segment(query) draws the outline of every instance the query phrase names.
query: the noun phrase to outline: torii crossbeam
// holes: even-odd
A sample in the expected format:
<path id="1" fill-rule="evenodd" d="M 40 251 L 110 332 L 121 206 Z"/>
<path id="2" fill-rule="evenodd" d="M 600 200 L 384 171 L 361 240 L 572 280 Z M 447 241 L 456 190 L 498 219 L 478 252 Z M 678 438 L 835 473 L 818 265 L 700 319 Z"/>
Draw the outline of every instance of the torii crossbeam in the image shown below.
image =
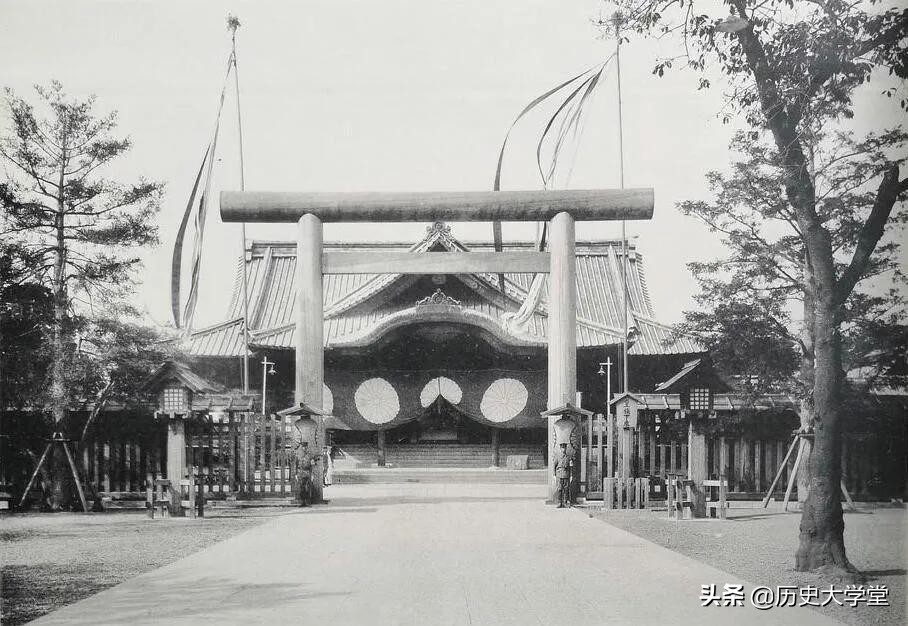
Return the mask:
<path id="1" fill-rule="evenodd" d="M 576 282 L 575 221 L 651 220 L 655 202 L 652 188 L 618 190 L 588 190 L 371 193 L 221 192 L 220 201 L 223 222 L 297 223 L 295 400 L 321 408 L 324 375 L 323 278 L 324 273 L 463 273 L 549 271 L 548 378 L 547 408 L 551 409 L 576 401 Z M 323 222 L 411 222 L 415 221 L 550 221 L 549 252 L 453 253 L 427 253 L 417 262 L 394 253 L 323 253 Z M 549 463 L 554 457 L 553 418 L 549 422 Z M 324 443 L 324 427 L 321 418 L 317 419 L 316 446 Z"/>

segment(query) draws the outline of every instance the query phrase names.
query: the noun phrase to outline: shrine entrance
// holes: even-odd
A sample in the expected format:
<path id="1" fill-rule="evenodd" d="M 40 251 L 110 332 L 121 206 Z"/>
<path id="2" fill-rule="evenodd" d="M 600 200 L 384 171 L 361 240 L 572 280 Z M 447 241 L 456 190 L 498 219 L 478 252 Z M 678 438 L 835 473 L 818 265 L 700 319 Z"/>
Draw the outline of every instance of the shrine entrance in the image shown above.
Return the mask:
<path id="1" fill-rule="evenodd" d="M 490 468 L 505 465 L 508 455 L 522 454 L 532 461 L 533 468 L 545 467 L 546 425 L 539 415 L 546 408 L 545 385 L 546 356 L 544 343 L 519 342 L 489 317 L 470 319 L 471 313 L 490 306 L 483 289 L 473 290 L 465 284 L 471 277 L 401 277 L 398 282 L 361 305 L 363 312 L 383 307 L 397 309 L 411 305 L 395 322 L 370 333 L 362 345 L 325 351 L 325 383 L 332 396 L 331 411 L 351 429 L 328 432 L 334 450 L 336 467 L 349 470 L 379 466 L 392 467 Z M 383 381 L 384 390 L 364 391 L 371 381 Z"/>
<path id="2" fill-rule="evenodd" d="M 605 190 L 397 193 L 323 193 L 221 192 L 221 217 L 224 222 L 281 222 L 297 224 L 295 340 L 296 344 L 295 401 L 313 407 L 323 407 L 325 382 L 325 329 L 323 279 L 324 274 L 395 273 L 399 274 L 542 273 L 549 274 L 547 360 L 547 456 L 551 460 L 556 443 L 567 431 L 554 425 L 576 417 L 571 405 L 576 402 L 577 346 L 575 221 L 631 220 L 652 218 L 654 201 L 652 189 Z M 401 253 L 356 251 L 327 253 L 323 249 L 323 222 L 411 222 L 415 221 L 522 221 L 549 222 L 549 252 L 450 252 Z M 325 444 L 324 417 L 315 415 L 314 446 Z M 380 382 L 370 388 L 385 388 Z"/>
<path id="3" fill-rule="evenodd" d="M 423 411 L 421 415 L 409 423 L 388 431 L 386 439 L 396 443 L 421 444 L 435 445 L 442 444 L 491 444 L 491 427 L 485 426 L 470 419 L 465 413 L 443 398 L 439 397 Z"/>

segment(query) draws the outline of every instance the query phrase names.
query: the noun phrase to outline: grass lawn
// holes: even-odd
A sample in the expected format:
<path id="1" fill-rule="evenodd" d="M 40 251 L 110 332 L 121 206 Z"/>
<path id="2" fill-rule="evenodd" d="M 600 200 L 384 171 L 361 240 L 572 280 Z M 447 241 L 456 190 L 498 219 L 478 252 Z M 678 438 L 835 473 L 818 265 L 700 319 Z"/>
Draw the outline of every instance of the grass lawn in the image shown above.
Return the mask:
<path id="1" fill-rule="evenodd" d="M 41 513 L 4 516 L 0 524 L 0 624 L 21 624 L 108 588 L 142 573 L 167 564 L 261 523 L 276 515 L 285 514 L 293 509 L 262 507 L 246 509 L 207 509 L 205 518 L 194 520 L 186 518 L 148 519 L 143 511 L 84 514 L 67 513 L 51 514 Z"/>
<path id="2" fill-rule="evenodd" d="M 781 585 L 810 586 L 828 589 L 830 582 L 815 575 L 794 571 L 794 556 L 798 542 L 799 513 L 786 513 L 777 508 L 731 508 L 728 520 L 672 521 L 665 511 L 595 511 L 593 516 L 626 531 L 697 560 L 707 563 L 756 585 L 765 585 L 771 588 Z M 868 577 L 867 584 L 884 585 L 889 589 L 889 607 L 859 606 L 854 608 L 832 604 L 820 610 L 837 621 L 852 624 L 906 624 L 906 585 L 908 514 L 905 509 L 858 504 L 858 511 L 845 513 L 846 550 L 850 561 Z M 723 581 L 702 581 L 702 584 L 716 583 L 720 592 Z M 733 618 L 733 614 L 725 613 L 723 617 Z M 845 586 L 837 582 L 837 589 Z M 772 608 L 773 612 L 786 608 Z"/>

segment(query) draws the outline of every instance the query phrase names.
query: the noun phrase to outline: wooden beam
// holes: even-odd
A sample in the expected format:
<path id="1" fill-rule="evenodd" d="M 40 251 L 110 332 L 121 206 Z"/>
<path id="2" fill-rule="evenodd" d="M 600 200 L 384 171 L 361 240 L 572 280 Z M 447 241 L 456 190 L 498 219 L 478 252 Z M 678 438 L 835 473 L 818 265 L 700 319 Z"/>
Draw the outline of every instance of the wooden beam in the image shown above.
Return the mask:
<path id="1" fill-rule="evenodd" d="M 433 252 L 415 253 L 407 252 L 354 251 L 350 252 L 324 252 L 322 256 L 323 274 L 378 274 L 382 273 L 405 274 L 460 274 L 483 273 L 549 273 L 550 254 L 546 252 L 520 251 L 514 252 L 465 252 L 455 253 Z"/>
<path id="2" fill-rule="evenodd" d="M 650 188 L 619 190 L 562 190 L 439 192 L 357 192 L 353 193 L 257 192 L 222 191 L 220 198 L 221 217 L 224 222 L 272 222 L 295 223 L 305 214 L 310 214 L 325 222 L 501 221 L 547 221 L 566 211 L 577 221 L 635 220 L 652 219 L 655 192 Z"/>

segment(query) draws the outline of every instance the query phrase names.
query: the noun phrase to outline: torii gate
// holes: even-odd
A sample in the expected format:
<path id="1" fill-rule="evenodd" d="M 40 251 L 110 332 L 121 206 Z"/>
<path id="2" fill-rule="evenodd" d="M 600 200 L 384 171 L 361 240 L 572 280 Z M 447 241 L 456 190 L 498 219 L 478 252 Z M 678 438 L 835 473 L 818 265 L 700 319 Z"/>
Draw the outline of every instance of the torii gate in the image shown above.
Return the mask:
<path id="1" fill-rule="evenodd" d="M 647 220 L 652 218 L 654 203 L 653 189 L 587 190 L 371 193 L 222 192 L 219 199 L 223 222 L 297 223 L 295 401 L 321 408 L 324 377 L 324 348 L 323 275 L 366 273 L 434 274 L 493 273 L 549 273 L 548 363 L 547 408 L 552 409 L 575 401 L 577 376 L 576 357 L 576 282 L 575 221 Z M 323 252 L 323 222 L 410 222 L 417 221 L 550 221 L 549 252 L 521 251 L 508 252 L 424 253 L 364 251 Z M 553 424 L 556 417 L 548 418 L 548 463 L 554 458 Z M 316 416 L 318 442 L 324 442 L 323 418 Z M 554 479 L 550 476 L 550 488 L 554 488 Z"/>

